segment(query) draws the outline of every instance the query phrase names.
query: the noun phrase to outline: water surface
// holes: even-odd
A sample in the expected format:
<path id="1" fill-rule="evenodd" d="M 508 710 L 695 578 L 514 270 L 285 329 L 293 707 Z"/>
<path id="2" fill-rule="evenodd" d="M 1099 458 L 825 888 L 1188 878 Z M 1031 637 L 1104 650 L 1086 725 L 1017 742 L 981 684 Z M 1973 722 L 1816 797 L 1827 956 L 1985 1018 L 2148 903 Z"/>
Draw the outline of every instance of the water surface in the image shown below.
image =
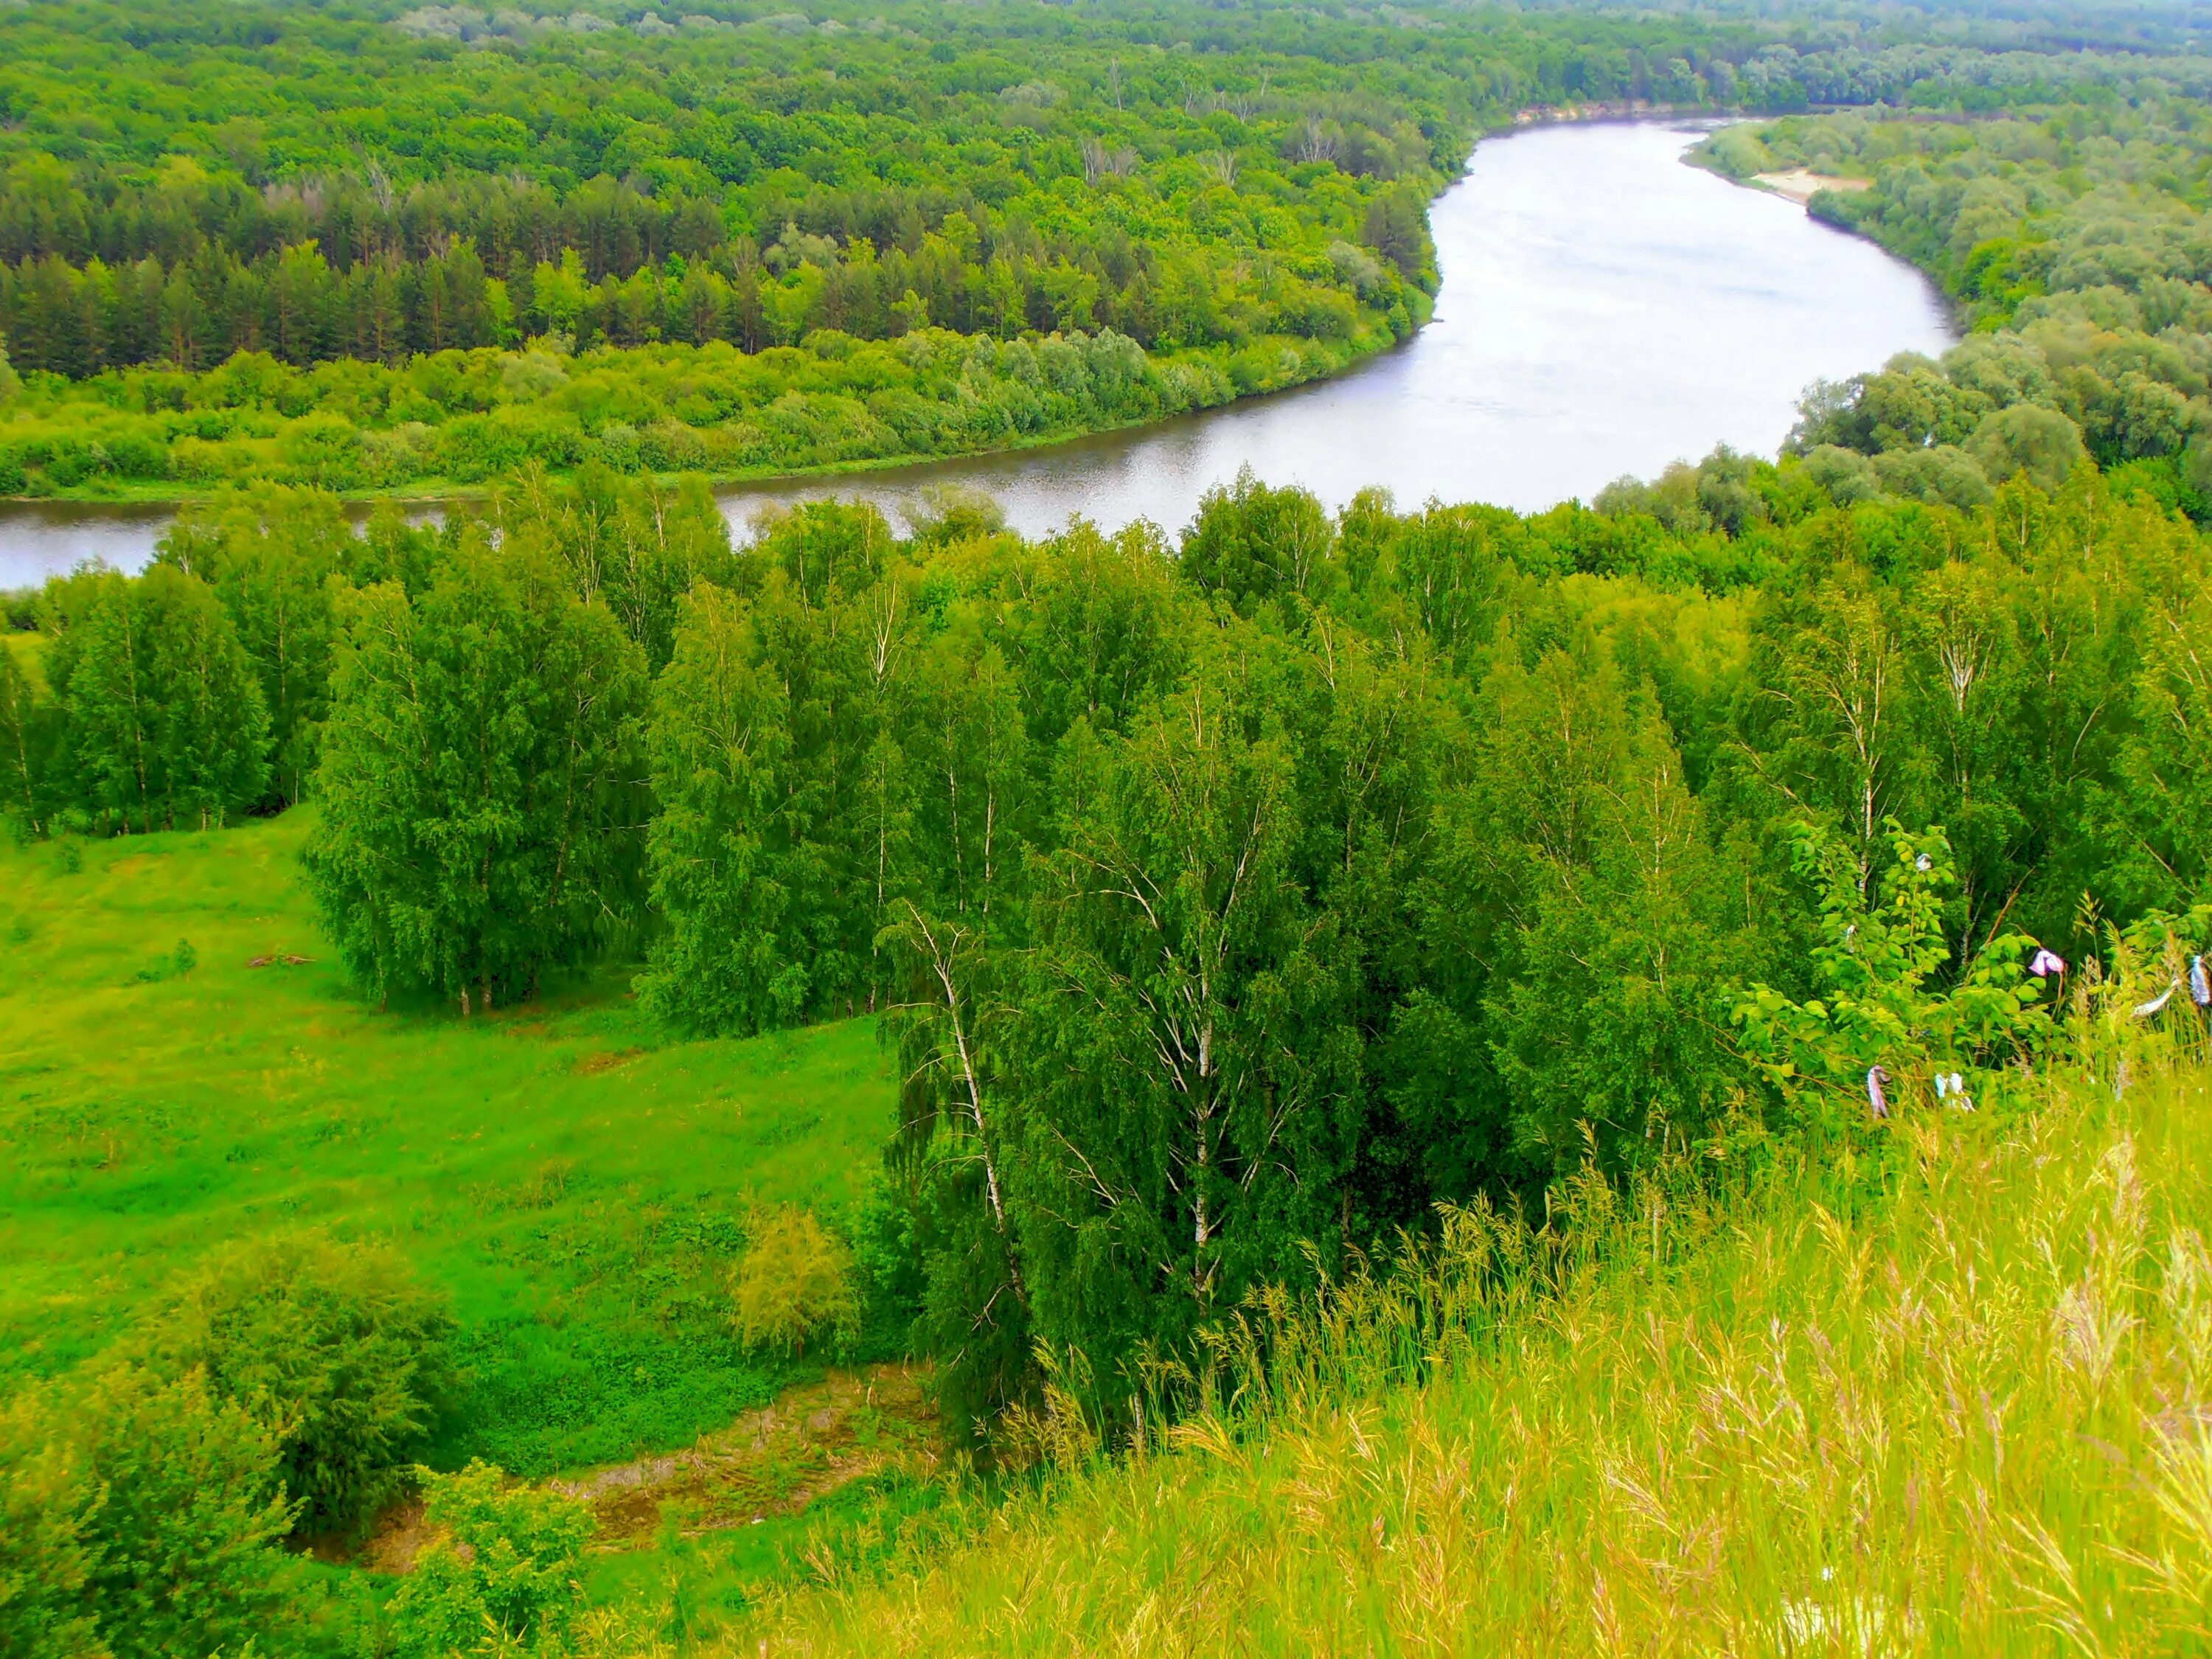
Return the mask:
<path id="1" fill-rule="evenodd" d="M 874 501 L 896 515 L 930 484 L 961 484 L 994 495 L 1017 529 L 1042 534 L 1080 514 L 1109 528 L 1144 516 L 1172 531 L 1188 522 L 1204 491 L 1248 465 L 1269 483 L 1302 483 L 1334 507 L 1368 484 L 1382 484 L 1408 507 L 1431 496 L 1537 509 L 1728 445 L 1771 454 L 1794 423 L 1796 400 L 1809 381 L 1871 369 L 1899 349 L 1940 353 L 1954 338 L 1939 298 L 1918 274 L 1869 243 L 1818 222 L 1786 199 L 1736 186 L 1680 160 L 1698 133 L 1662 125 L 1547 126 L 1486 142 L 1431 211 L 1443 283 L 1433 321 L 1407 344 L 1322 384 L 1146 428 L 1017 453 L 937 463 L 833 480 L 792 480 L 729 490 L 724 508 L 741 528 L 763 505 L 830 495 Z M 134 568 L 148 556 L 168 512 L 47 505 L 0 512 L 0 586 L 22 584 L 89 556 Z"/>

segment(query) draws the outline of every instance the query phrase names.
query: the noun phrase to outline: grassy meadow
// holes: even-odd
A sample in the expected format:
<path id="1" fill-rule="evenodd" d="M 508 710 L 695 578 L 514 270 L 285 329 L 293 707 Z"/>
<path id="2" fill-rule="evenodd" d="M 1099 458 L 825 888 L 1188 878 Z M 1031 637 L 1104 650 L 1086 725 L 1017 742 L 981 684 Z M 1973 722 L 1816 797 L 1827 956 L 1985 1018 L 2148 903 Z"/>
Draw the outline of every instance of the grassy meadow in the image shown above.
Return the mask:
<path id="1" fill-rule="evenodd" d="M 1550 1236 L 1498 1216 L 1466 1215 L 1424 1272 L 1352 1285 L 1275 1321 L 1271 1363 L 1229 1366 L 1219 1407 L 1175 1428 L 1165 1448 L 1108 1462 L 1068 1424 L 1039 1425 L 1076 1472 L 1000 1511 L 974 1541 L 896 1573 L 793 1592 L 732 1636 L 726 1651 L 840 1654 L 2110 1655 L 2203 1653 L 2212 1632 L 2212 1088 L 2191 1015 L 2180 1042 L 2105 1027 L 2082 1064 L 2027 1086 L 2022 1103 L 1970 1116 L 1910 1109 L 1879 1139 L 1811 1153 L 1753 1139 L 1717 1171 L 1564 1194 L 1574 1224 Z M 601 1650 L 665 1650 L 644 1638 Z"/>
<path id="2" fill-rule="evenodd" d="M 848 1022 L 751 1042 L 671 1042 L 639 1018 L 618 975 L 556 986 L 530 1006 L 465 1022 L 446 1007 L 376 1010 L 351 994 L 315 925 L 296 872 L 307 810 L 229 830 L 0 848 L 0 1370 L 51 1375 L 107 1344 L 173 1278 L 228 1239 L 300 1224 L 392 1240 L 452 1299 L 470 1381 L 465 1412 L 447 1431 L 438 1462 L 481 1455 L 535 1474 L 682 1443 L 761 1403 L 806 1370 L 749 1358 L 732 1331 L 726 1277 L 750 1205 L 790 1202 L 841 1215 L 861 1200 L 893 1109 L 889 1072 L 869 1021 Z"/>

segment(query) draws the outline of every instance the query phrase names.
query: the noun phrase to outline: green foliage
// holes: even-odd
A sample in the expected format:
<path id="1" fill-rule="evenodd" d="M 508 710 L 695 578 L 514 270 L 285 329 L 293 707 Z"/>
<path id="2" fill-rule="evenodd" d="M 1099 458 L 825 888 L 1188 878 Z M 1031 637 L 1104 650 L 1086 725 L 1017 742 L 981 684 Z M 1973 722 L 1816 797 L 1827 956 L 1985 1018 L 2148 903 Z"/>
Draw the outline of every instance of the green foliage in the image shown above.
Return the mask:
<path id="1" fill-rule="evenodd" d="M 2177 585 L 2158 605 L 2133 691 L 2142 716 L 2128 734 L 2118 763 L 2125 785 L 2113 793 L 2111 834 L 2118 867 L 2109 892 L 2122 914 L 2139 907 L 2179 909 L 2212 892 L 2212 867 L 2192 827 L 2212 803 L 2212 757 L 2203 720 L 2212 710 L 2212 660 L 2206 654 L 2208 629 L 2212 627 L 2212 594 L 2202 580 Z"/>
<path id="2" fill-rule="evenodd" d="M 396 988 L 459 997 L 463 1012 L 532 993 L 546 969 L 578 963 L 631 919 L 641 819 L 633 727 L 646 691 L 642 655 L 605 605 L 582 601 L 566 571 L 542 551 L 463 537 L 419 597 L 391 580 L 344 594 L 317 787 L 324 809 L 306 864 L 325 921 L 358 981 L 381 999 Z"/>
<path id="3" fill-rule="evenodd" d="M 98 1556 L 97 1544 L 86 1534 L 102 1498 L 89 1480 L 80 1446 L 61 1433 L 44 1398 L 24 1390 L 0 1408 L 0 1646 L 22 1659 L 72 1659 L 97 1647 L 97 1619 L 85 1595 Z"/>
<path id="4" fill-rule="evenodd" d="M 198 1370 L 166 1381 L 143 1367 L 107 1364 L 68 1382 L 21 1389 L 0 1413 L 0 1508 L 9 1522 L 0 1539 L 0 1645 L 13 1655 L 67 1656 L 94 1650 L 128 1659 L 216 1651 L 283 1637 L 290 1622 L 289 1572 L 276 1546 L 293 1520 L 277 1472 L 275 1437 L 240 1405 L 223 1400 Z"/>
<path id="5" fill-rule="evenodd" d="M 76 797 L 99 823 L 142 834 L 158 827 L 218 827 L 258 800 L 267 776 L 268 714 L 252 670 L 227 611 L 204 581 L 164 564 L 135 581 L 106 571 L 88 570 L 49 583 L 46 603 L 52 644 L 46 657 L 46 675 L 64 724 L 65 757 L 52 764 L 76 781 Z"/>
<path id="6" fill-rule="evenodd" d="M 1190 1405 L 1238 1329 L 1406 1237 L 1559 1261 L 1648 1197 L 1652 1276 L 1685 1148 L 1763 1147 L 1790 1113 L 1854 1121 L 1865 1069 L 1971 1071 L 1977 1099 L 2055 1041 L 2020 965 L 2031 933 L 2129 958 L 2073 921 L 2087 892 L 2126 929 L 2202 901 L 2199 630 L 2205 413 L 2189 64 L 2078 52 L 2038 21 L 1961 19 L 1935 51 L 1914 19 L 1191 12 L 1097 18 L 1017 4 L 1003 15 L 588 25 L 428 9 L 392 20 L 295 9 L 118 21 L 88 119 L 64 130 L 51 94 L 88 73 L 40 11 L 0 137 L 0 313 L 27 380 L 0 380 L 0 489 L 100 494 L 280 480 L 190 514 L 142 580 L 86 572 L 41 595 L 38 645 L 0 665 L 0 787 L 30 833 L 206 828 L 307 799 L 307 816 L 210 846 L 174 836 L 28 863 L 1 997 L 26 1009 L 1 1066 L 12 1202 L 40 1237 L 11 1316 L 34 1370 L 94 1346 L 176 1243 L 313 1206 L 422 1249 L 465 1314 L 453 1344 L 477 1381 L 423 1455 L 531 1468 L 676 1443 L 767 1394 L 763 1352 L 853 1338 L 863 1297 L 833 1195 L 890 1091 L 846 1031 L 719 1048 L 714 1039 L 882 1009 L 901 1080 L 888 1212 L 858 1225 L 874 1328 L 910 1311 L 964 1448 L 1097 1447 L 1138 1397 Z M 1319 501 L 1245 477 L 1212 495 L 1176 550 L 1147 529 L 1024 543 L 979 504 L 936 503 L 903 542 L 869 508 L 809 507 L 737 551 L 697 478 L 994 448 L 1222 402 L 1326 374 L 1416 326 L 1436 276 L 1421 208 L 1477 130 L 1521 105 L 1639 98 L 1778 109 L 1879 97 L 1954 110 L 2064 99 L 2048 123 L 1814 120 L 1715 142 L 1724 167 L 1863 164 L 1876 189 L 1820 203 L 1934 270 L 1985 329 L 1955 352 L 1817 390 L 1780 465 L 1725 452 L 1547 514 Z M 178 1423 L 102 1405 L 198 1480 L 198 1540 L 152 1568 L 127 1458 L 41 1429 L 8 1454 L 0 1601 L 51 1650 L 109 1644 L 93 1593 L 110 1560 L 216 1586 L 121 1606 L 138 1642 L 188 1650 L 253 1598 L 272 1628 L 276 1532 L 357 1526 L 425 1437 L 441 1322 L 391 1267 L 298 1241 L 247 1245 L 208 1268 L 160 1328 Z M 580 1511 L 476 1465 L 433 1491 L 434 1543 L 394 1613 L 402 1651 L 563 1642 L 588 1529 Z M 310 829 L 307 882 L 347 969 L 398 1015 L 347 1007 L 265 892 Z M 482 521 L 353 533 L 331 493 L 491 483 Z M 191 117 L 146 64 L 173 50 L 221 56 L 229 125 Z M 148 914 L 138 869 L 245 871 L 188 918 Z M 545 990 L 524 1022 L 410 1020 L 408 992 L 499 1010 Z M 636 1014 L 580 970 L 643 944 Z M 115 1555 L 88 1485 L 103 1459 L 124 1473 Z M 1559 1218 L 1552 1237 L 1485 1222 L 1479 1200 Z M 2039 1364 L 2080 1312 L 2034 1318 Z M 184 927 L 209 946 L 140 970 Z"/>
<path id="7" fill-rule="evenodd" d="M 807 968 L 782 932 L 793 908 L 817 897 L 807 885 L 793 892 L 785 871 L 803 860 L 805 830 L 789 811 L 770 811 L 790 797 L 781 784 L 789 741 L 786 688 L 757 663 L 758 642 L 734 597 L 708 588 L 688 609 L 672 660 L 655 686 L 655 714 L 648 742 L 659 810 L 649 834 L 653 902 L 672 920 L 639 986 L 644 1005 L 664 1020 L 702 1030 L 749 1033 L 793 1020 L 806 1006 Z"/>
<path id="8" fill-rule="evenodd" d="M 42 787 L 51 765 L 53 720 L 39 708 L 30 680 L 18 659 L 18 653 L 0 641 L 0 799 L 5 802 L 0 811 L 24 832 L 35 835 L 44 828 L 46 803 Z"/>
<path id="9" fill-rule="evenodd" d="M 583 1554 L 595 1528 L 589 1508 L 574 1498 L 513 1484 L 495 1466 L 473 1461 L 459 1473 L 441 1476 L 425 1471 L 425 1522 L 438 1533 L 419 1553 L 390 1605 L 395 1652 L 410 1659 L 437 1659 L 490 1642 L 504 1651 L 557 1651 L 580 1601 Z"/>
<path id="10" fill-rule="evenodd" d="M 1706 1132 L 1721 1112 L 1735 1070 L 1709 1013 L 1717 989 L 1758 959 L 1760 943 L 1729 890 L 1736 862 L 1714 843 L 1652 684 L 1625 686 L 1620 669 L 1583 642 L 1579 649 L 1552 649 L 1527 671 L 1509 657 L 1485 679 L 1476 717 L 1481 728 L 1475 787 L 1447 819 L 1450 850 L 1441 878 L 1517 920 L 1518 938 L 1492 945 L 1499 969 L 1483 1012 L 1500 1085 L 1513 1103 L 1510 1135 L 1535 1167 L 1557 1169 L 1584 1146 L 1599 1146 L 1611 1162 L 1629 1160 L 1640 1143 Z"/>
<path id="11" fill-rule="evenodd" d="M 912 0 L 817 16 L 601 16 L 429 6 L 378 17 L 181 0 L 155 39 L 115 0 L 65 0 L 17 21 L 12 125 L 0 145 L 0 329 L 27 380 L 0 379 L 0 494 L 174 496 L 257 480 L 362 493 L 497 482 L 521 465 L 750 476 L 989 450 L 1184 411 L 1316 379 L 1405 337 L 1426 317 L 1437 278 L 1424 208 L 1480 134 L 1529 109 L 1653 105 L 1787 112 L 1813 103 L 1985 109 L 2067 96 L 2144 105 L 2197 85 L 2181 33 L 2136 18 L 2123 48 L 2092 50 L 2049 21 L 1776 15 L 1757 23 L 1686 14 L 1471 13 L 1432 5 L 1355 16 L 1173 3 L 1140 20 L 1032 4 L 957 20 Z M 2003 306 L 2042 291 L 2045 237 L 1978 210 L 1961 290 Z M 2130 392 L 2112 400 L 2120 444 L 2171 444 L 2175 409 Z M 179 62 L 222 66 L 221 122 L 179 92 Z M 1798 158 L 1788 138 L 1717 140 L 1725 167 Z"/>
<path id="12" fill-rule="evenodd" d="M 1317 500 L 1297 488 L 1272 489 L 1260 483 L 1248 466 L 1241 470 L 1234 484 L 1208 490 L 1182 550 L 1182 567 L 1187 580 L 1203 591 L 1218 593 L 1242 616 L 1276 599 L 1293 595 L 1310 602 L 1322 596 L 1314 588 L 1329 568 L 1326 562 L 1333 533 Z"/>
<path id="13" fill-rule="evenodd" d="M 1793 118 L 1703 147 L 1703 158 L 1740 178 L 1764 167 L 1802 167 L 1871 179 L 1869 190 L 1821 193 L 1813 211 L 1876 240 L 1938 280 L 1973 331 L 1939 363 L 1912 356 L 1808 393 L 1792 448 L 1839 447 L 1875 457 L 1883 488 L 1900 495 L 1969 507 L 2016 473 L 2056 491 L 2085 454 L 2107 468 L 2144 461 L 2176 504 L 2202 516 L 2208 504 L 2197 458 L 2212 421 L 2203 347 L 2212 325 L 2196 228 L 2207 138 L 2197 117 L 2196 66 L 2175 59 L 2120 100 L 2055 78 L 2021 87 L 2014 110 L 1972 123 L 1893 110 Z"/>
<path id="14" fill-rule="evenodd" d="M 674 1024 L 694 1030 L 748 1032 L 877 1005 L 884 981 L 873 941 L 903 873 L 891 866 L 893 842 L 904 843 L 896 793 L 902 763 L 892 722 L 915 623 L 911 573 L 885 568 L 894 550 L 890 531 L 875 508 L 826 502 L 804 506 L 769 532 L 750 555 L 759 586 L 750 600 L 708 589 L 688 609 L 670 667 L 659 684 L 647 747 L 659 802 L 648 851 L 654 903 L 669 920 L 638 988 L 646 1007 Z"/>
<path id="15" fill-rule="evenodd" d="M 757 1218 L 732 1279 L 735 1315 L 740 1337 L 749 1346 L 803 1354 L 807 1340 L 826 1330 L 838 1341 L 848 1341 L 856 1332 L 860 1310 L 853 1248 L 806 1210 L 784 1209 Z"/>
<path id="16" fill-rule="evenodd" d="M 2035 941 L 2014 932 L 1985 940 L 1951 984 L 1929 983 L 1953 953 L 1942 925 L 1941 892 L 1957 882 L 1948 842 L 1939 830 L 1909 835 L 1891 820 L 1884 826 L 1891 855 L 1887 868 L 1865 868 L 1847 841 L 1805 823 L 1796 830 L 1792 860 L 1818 895 L 1820 940 L 1810 951 L 1818 998 L 1796 1002 L 1762 983 L 1733 997 L 1730 1017 L 1746 1048 L 1769 1075 L 1825 1122 L 1850 1121 L 1866 1097 L 1868 1071 L 1877 1066 L 1892 1072 L 1899 1097 L 1916 1098 L 1925 1074 L 1960 1072 L 1971 1098 L 1979 1096 L 1992 1074 L 2038 1055 L 2052 1035 L 2050 1011 L 2039 1002 L 2045 986 L 2027 974 Z"/>
<path id="17" fill-rule="evenodd" d="M 404 1261 L 387 1246 L 338 1243 L 324 1233 L 301 1233 L 253 1239 L 218 1253 L 175 1295 L 143 1340 L 148 1351 L 173 1371 L 201 1371 L 219 1396 L 247 1407 L 276 1437 L 279 1468 L 301 1535 L 357 1533 L 398 1491 L 456 1389 L 447 1346 L 452 1322 L 443 1299 L 419 1287 Z"/>
<path id="18" fill-rule="evenodd" d="M 905 1085 L 895 1164 L 921 1280 L 916 1341 L 939 1356 L 943 1405 L 963 1435 L 1042 1387 L 1032 1350 L 1084 1356 L 1062 1373 L 1087 1410 L 1114 1414 L 1142 1364 L 1182 1363 L 1247 1293 L 1322 1271 L 1474 1192 L 1534 1194 L 1588 1155 L 1624 1174 L 1815 1085 L 1854 1099 L 1871 1064 L 1990 1073 L 2042 1040 L 2017 991 L 2026 939 L 2072 936 L 2078 895 L 2162 892 L 2115 830 L 2121 800 L 2148 831 L 2205 767 L 2160 698 L 2189 698 L 2185 631 L 2152 669 L 2149 619 L 2193 615 L 2204 552 L 2187 525 L 2081 472 L 2056 498 L 2017 478 L 1973 514 L 1810 484 L 1792 469 L 1724 455 L 1607 514 L 1431 508 L 1403 518 L 1365 498 L 1333 524 L 1308 496 L 1245 480 L 1212 497 L 1176 558 L 1139 535 L 1109 546 L 1086 529 L 1031 546 L 984 526 L 900 545 L 865 508 L 812 507 L 770 529 L 731 587 L 690 599 L 647 738 L 661 807 L 650 836 L 659 938 L 641 1000 L 677 1025 L 742 1031 L 886 1004 Z M 1953 826 L 1934 853 L 1949 884 L 1911 922 L 1930 960 L 1838 987 L 1826 934 L 1888 927 L 1890 830 L 1907 818 Z M 1790 860 L 1790 824 L 1825 823 L 1867 912 L 1830 915 Z M 1726 994 L 1745 984 L 1758 1020 L 1729 1029 Z"/>
<path id="19" fill-rule="evenodd" d="M 2172 1428 L 2169 1400 L 2196 1396 L 2206 1376 L 2212 1094 L 2194 1037 L 2140 1035 L 2128 1043 L 2133 1080 L 2116 1101 L 2109 1070 L 2073 1063 L 2043 1071 L 2007 1115 L 1920 1114 L 1875 1142 L 1740 1145 L 1728 1159 L 1681 1157 L 1631 1187 L 1577 1180 L 1528 1218 L 1480 1206 L 1448 1213 L 1433 1243 L 1301 1296 L 1273 1296 L 1225 1338 L 1212 1389 L 1134 1458 L 1086 1455 L 1080 1421 L 1054 1423 L 1075 1456 L 970 1537 L 917 1541 L 867 1579 L 796 1588 L 767 1599 L 726 1638 L 728 1650 L 793 1649 L 837 1659 L 896 1649 L 1010 1656 L 1095 1649 L 1284 1656 L 1427 1644 L 1457 1653 L 1698 1650 L 1748 1641 L 1763 1653 L 1904 1651 L 1937 1647 L 2022 1659 L 2103 1650 L 2186 1650 L 2202 1621 L 2212 1540 L 2199 1523 L 2207 1437 Z M 1584 1571 L 1565 1564 L 1662 1560 L 1688 1536 L 1701 1553 L 1696 1572 Z"/>
<path id="20" fill-rule="evenodd" d="M 163 980 L 189 975 L 198 964 L 197 949 L 189 940 L 180 940 L 173 951 L 158 958 L 151 964 L 140 969 L 134 978 L 139 983 L 157 983 Z"/>
<path id="21" fill-rule="evenodd" d="M 270 725 L 271 805 L 289 805 L 301 799 L 315 763 L 317 727 L 326 714 L 333 623 L 328 586 L 333 575 L 358 570 L 363 562 L 352 530 L 332 498 L 303 491 L 266 488 L 242 492 L 187 509 L 164 538 L 156 559 L 198 577 L 213 587 L 252 661 Z"/>

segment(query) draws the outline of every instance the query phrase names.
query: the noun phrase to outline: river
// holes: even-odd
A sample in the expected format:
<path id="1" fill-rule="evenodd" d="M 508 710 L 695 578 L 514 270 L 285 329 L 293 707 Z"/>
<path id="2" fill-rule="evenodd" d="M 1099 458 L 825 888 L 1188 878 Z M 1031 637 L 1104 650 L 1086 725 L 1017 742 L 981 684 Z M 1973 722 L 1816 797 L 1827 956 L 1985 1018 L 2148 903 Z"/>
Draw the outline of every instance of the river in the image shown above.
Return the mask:
<path id="1" fill-rule="evenodd" d="M 1410 342 L 1331 381 L 1152 426 L 1032 450 L 823 480 L 797 479 L 729 489 L 723 506 L 740 531 L 763 505 L 828 495 L 875 501 L 895 514 L 932 483 L 979 489 L 998 498 L 1014 528 L 1042 534 L 1079 514 L 1110 528 L 1144 516 L 1173 531 L 1190 520 L 1204 491 L 1248 465 L 1268 483 L 1300 483 L 1337 507 L 1363 486 L 1382 484 L 1405 507 L 1433 497 L 1538 509 L 1721 445 L 1771 455 L 1786 435 L 1806 385 L 1872 368 L 1900 349 L 1939 353 L 1954 338 L 1940 299 L 1920 275 L 1869 243 L 1820 223 L 1788 199 L 1737 186 L 1680 161 L 1697 133 L 1656 123 L 1543 126 L 1485 142 L 1431 211 L 1443 283 L 1433 320 Z M 172 515 L 167 509 L 28 504 L 0 509 L 0 587 L 21 586 L 90 556 L 136 569 Z"/>

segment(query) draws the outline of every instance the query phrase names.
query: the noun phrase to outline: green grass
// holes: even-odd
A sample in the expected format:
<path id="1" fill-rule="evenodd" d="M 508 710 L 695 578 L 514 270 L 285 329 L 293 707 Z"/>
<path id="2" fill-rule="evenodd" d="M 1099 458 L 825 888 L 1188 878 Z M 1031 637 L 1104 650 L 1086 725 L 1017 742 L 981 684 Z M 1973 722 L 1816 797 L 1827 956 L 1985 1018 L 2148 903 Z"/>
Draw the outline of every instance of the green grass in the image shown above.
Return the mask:
<path id="1" fill-rule="evenodd" d="M 1423 1271 L 1351 1285 L 1318 1304 L 1277 1310 L 1268 1362 L 1231 1366 L 1243 1394 L 1178 1426 L 1166 1448 L 1106 1460 L 1061 1424 L 1071 1472 L 980 1522 L 971 1540 L 917 1549 L 893 1565 L 774 1592 L 717 1650 L 734 1654 L 1534 1655 L 2201 1655 L 2212 1648 L 2212 1094 L 2193 1012 L 2168 1036 L 2100 1019 L 2087 1057 L 1971 1118 L 1909 1108 L 1893 1127 L 1815 1157 L 1785 1144 L 1752 1161 L 1763 1176 L 1675 1174 L 1626 1192 L 1594 1182 L 1564 1195 L 1573 1223 L 1562 1237 L 1478 1214 Z M 608 1632 L 593 1653 L 665 1653 L 666 1644 L 646 1626 Z"/>
<path id="2" fill-rule="evenodd" d="M 44 635 L 16 631 L 0 627 L 0 647 L 8 650 L 15 658 L 17 665 L 36 691 L 44 691 L 43 659 Z"/>
<path id="3" fill-rule="evenodd" d="M 453 1299 L 471 1379 L 465 1415 L 447 1431 L 439 1461 L 480 1454 L 532 1474 L 678 1443 L 769 1397 L 789 1373 L 742 1354 L 726 1318 L 726 1278 L 747 1206 L 759 1200 L 848 1211 L 869 1180 L 894 1109 L 886 1063 L 865 1020 L 750 1042 L 672 1042 L 638 1017 L 616 974 L 556 988 L 538 1002 L 465 1023 L 447 1009 L 379 1012 L 353 994 L 317 930 L 296 871 L 307 811 L 227 831 L 0 849 L 0 1375 L 56 1372 L 97 1351 L 211 1247 L 244 1235 L 306 1224 L 392 1240 Z M 289 954 L 310 962 L 249 968 L 251 959 Z M 176 972 L 179 941 L 190 941 L 198 965 Z"/>

